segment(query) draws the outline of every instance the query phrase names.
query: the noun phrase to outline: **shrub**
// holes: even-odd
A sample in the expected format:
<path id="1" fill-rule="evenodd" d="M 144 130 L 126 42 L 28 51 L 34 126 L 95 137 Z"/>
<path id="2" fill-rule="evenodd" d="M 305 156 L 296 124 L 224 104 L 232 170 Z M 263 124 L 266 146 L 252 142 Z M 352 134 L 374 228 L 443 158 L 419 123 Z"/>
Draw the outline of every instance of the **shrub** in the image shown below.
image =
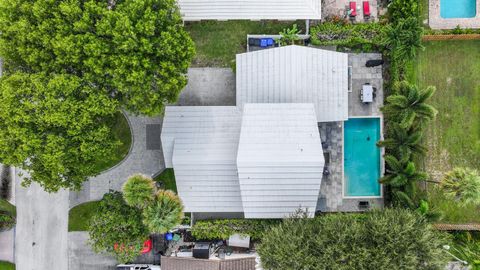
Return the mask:
<path id="1" fill-rule="evenodd" d="M 1 213 L 0 211 L 0 232 L 10 230 L 15 224 L 15 217 L 6 212 L 2 211 Z"/>
<path id="2" fill-rule="evenodd" d="M 410 17 L 418 17 L 419 15 L 419 5 L 418 0 L 393 0 L 389 3 L 388 8 L 388 12 L 389 18 L 391 22 L 395 23 L 399 20 Z"/>
<path id="3" fill-rule="evenodd" d="M 130 177 L 123 186 L 123 196 L 125 200 L 128 205 L 140 208 L 144 208 L 145 207 L 152 202 L 155 189 L 155 185 L 153 179 L 144 175 L 137 174 Z"/>
<path id="4" fill-rule="evenodd" d="M 470 204 L 480 205 L 480 176 L 478 171 L 473 169 L 465 168 L 455 168 L 455 169 L 447 173 L 445 177 L 440 184 L 440 186 L 448 197 L 452 198 L 457 201 L 465 205 Z"/>
<path id="5" fill-rule="evenodd" d="M 149 235 L 147 229 L 143 223 L 141 213 L 139 209 L 130 206 L 126 204 L 121 193 L 116 191 L 111 191 L 104 195 L 98 207 L 92 217 L 89 223 L 88 230 L 90 238 L 90 244 L 95 252 L 105 252 L 114 256 L 119 262 L 123 263 L 131 261 L 139 255 L 145 241 Z"/>
<path id="6" fill-rule="evenodd" d="M 183 206 L 181 201 L 179 197 L 173 192 L 169 190 L 160 190 L 156 193 L 152 202 L 146 206 L 143 210 L 143 223 L 147 226 L 151 233 L 164 233 L 172 229 L 176 226 L 182 222 L 183 216 Z"/>
<path id="7" fill-rule="evenodd" d="M 3 165 L 2 168 L 1 176 L 0 191 L 0 199 L 9 200 L 11 195 L 12 179 L 10 171 L 10 166 L 7 165 Z"/>
<path id="8" fill-rule="evenodd" d="M 453 241 L 451 249 L 452 254 L 453 254 L 462 260 L 466 261 L 472 266 L 473 266 L 472 270 L 480 270 L 480 233 L 476 232 L 459 232 L 457 233 L 453 233 Z"/>
<path id="9" fill-rule="evenodd" d="M 425 269 L 443 269 L 447 259 L 441 247 L 446 241 L 446 235 L 433 230 L 429 224 L 419 215 L 409 210 L 395 209 L 387 209 L 383 211 L 370 212 L 362 216 L 354 216 L 346 214 L 337 214 L 318 217 L 314 219 L 289 219 L 265 232 L 258 250 L 264 269 L 278 269 L 287 270 L 310 269 L 413 269 L 418 270 Z"/>
<path id="10" fill-rule="evenodd" d="M 220 220 L 202 220 L 195 223 L 192 228 L 192 234 L 196 239 L 203 240 L 213 240 L 226 239 L 233 234 L 240 234 L 249 235 L 254 240 L 260 240 L 264 232 L 268 230 L 273 226 L 278 224 L 282 221 L 280 220 L 245 219 L 224 219 Z"/>

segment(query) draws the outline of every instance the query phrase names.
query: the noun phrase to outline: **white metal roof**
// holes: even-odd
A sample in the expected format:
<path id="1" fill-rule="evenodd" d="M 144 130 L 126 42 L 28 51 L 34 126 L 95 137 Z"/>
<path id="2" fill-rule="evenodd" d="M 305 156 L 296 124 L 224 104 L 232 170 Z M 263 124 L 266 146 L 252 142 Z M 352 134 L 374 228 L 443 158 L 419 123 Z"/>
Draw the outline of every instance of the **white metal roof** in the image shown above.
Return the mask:
<path id="1" fill-rule="evenodd" d="M 348 120 L 348 54 L 302 46 L 287 46 L 240 54 L 236 55 L 236 77 L 237 104 L 240 108 L 246 103 L 314 103 L 318 122 L 343 121 Z"/>
<path id="2" fill-rule="evenodd" d="M 238 144 L 238 133 L 237 136 L 227 137 L 215 137 L 195 139 L 176 139 L 174 149 L 173 160 L 178 194 L 182 199 L 186 212 L 243 212 L 241 197 L 237 172 L 236 159 Z"/>
<path id="3" fill-rule="evenodd" d="M 314 213 L 319 193 L 324 164 L 323 152 L 313 104 L 288 104 L 245 104 L 242 119 L 242 123 L 237 160 L 237 164 L 241 194 L 245 218 L 281 218 L 289 215 L 300 207 L 307 208 L 311 215 Z"/>
<path id="4" fill-rule="evenodd" d="M 257 0 L 178 0 L 178 4 L 183 18 L 186 21 L 211 20 L 262 20 L 266 19 L 281 20 L 314 19 L 321 20 L 321 0 L 265 0 L 261 1 Z"/>
<path id="5" fill-rule="evenodd" d="M 161 137 L 163 152 L 166 168 L 173 168 L 172 160 L 174 144 L 175 139 L 183 139 L 206 138 L 214 136 L 238 137 L 240 132 L 241 114 L 237 107 L 233 106 L 167 106 L 165 110 L 165 114 L 163 122 Z"/>
<path id="6" fill-rule="evenodd" d="M 166 166 L 174 168 L 178 194 L 182 199 L 186 212 L 243 212 L 237 173 L 236 160 L 241 121 L 241 114 L 235 106 L 181 107 L 170 106 L 166 108 L 161 138 Z"/>

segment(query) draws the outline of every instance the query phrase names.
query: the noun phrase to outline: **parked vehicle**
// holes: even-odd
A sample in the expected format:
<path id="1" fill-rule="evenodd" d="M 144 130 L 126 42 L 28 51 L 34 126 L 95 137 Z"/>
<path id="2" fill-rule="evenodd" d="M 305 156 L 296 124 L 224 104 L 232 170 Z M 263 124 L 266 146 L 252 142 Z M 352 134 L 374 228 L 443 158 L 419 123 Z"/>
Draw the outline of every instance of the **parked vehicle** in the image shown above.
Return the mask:
<path id="1" fill-rule="evenodd" d="M 161 267 L 158 265 L 138 264 L 130 264 L 126 265 L 122 264 L 123 265 L 117 265 L 116 270 L 161 270 Z"/>

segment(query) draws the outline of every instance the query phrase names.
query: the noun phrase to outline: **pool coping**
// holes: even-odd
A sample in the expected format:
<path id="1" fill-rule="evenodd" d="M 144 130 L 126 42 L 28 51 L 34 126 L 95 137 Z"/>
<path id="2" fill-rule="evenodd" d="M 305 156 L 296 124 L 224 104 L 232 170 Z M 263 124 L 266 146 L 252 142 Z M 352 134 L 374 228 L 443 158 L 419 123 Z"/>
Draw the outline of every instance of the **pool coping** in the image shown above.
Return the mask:
<path id="1" fill-rule="evenodd" d="M 462 28 L 480 28 L 480 0 L 476 0 L 476 16 L 472 18 L 450 18 L 446 19 L 441 17 L 440 10 L 440 0 L 429 0 L 429 17 L 428 21 L 429 25 L 432 29 L 453 29 L 459 26 Z"/>
<path id="2" fill-rule="evenodd" d="M 345 160 L 345 132 L 344 134 L 345 126 L 345 122 L 342 122 L 342 141 L 344 142 L 342 145 L 342 151 L 343 155 L 342 162 L 342 199 L 380 199 L 384 198 L 384 188 L 382 183 L 380 183 L 380 196 L 347 196 L 345 193 L 345 164 L 344 166 Z M 383 124 L 384 126 L 384 119 L 383 115 L 370 115 L 366 116 L 349 116 L 348 119 L 361 118 L 376 118 L 380 119 L 380 140 L 384 140 L 383 128 L 384 130 Z M 385 160 L 384 162 L 385 148 L 380 148 L 380 178 L 384 176 L 385 172 Z"/>

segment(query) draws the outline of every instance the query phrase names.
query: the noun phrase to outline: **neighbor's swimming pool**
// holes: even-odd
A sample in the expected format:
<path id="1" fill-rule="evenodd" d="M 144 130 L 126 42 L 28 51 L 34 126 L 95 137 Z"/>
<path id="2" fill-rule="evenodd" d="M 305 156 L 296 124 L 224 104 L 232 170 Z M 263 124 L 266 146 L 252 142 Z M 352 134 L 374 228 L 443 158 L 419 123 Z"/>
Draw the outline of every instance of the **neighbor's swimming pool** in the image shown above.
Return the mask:
<path id="1" fill-rule="evenodd" d="M 476 16 L 476 0 L 440 0 L 440 14 L 442 18 L 472 18 Z"/>
<path id="2" fill-rule="evenodd" d="M 381 123 L 380 118 L 350 118 L 344 125 L 344 194 L 348 197 L 376 197 L 381 196 L 381 187 L 378 181 L 381 175 L 381 155 L 380 150 L 375 143 L 381 139 Z"/>

